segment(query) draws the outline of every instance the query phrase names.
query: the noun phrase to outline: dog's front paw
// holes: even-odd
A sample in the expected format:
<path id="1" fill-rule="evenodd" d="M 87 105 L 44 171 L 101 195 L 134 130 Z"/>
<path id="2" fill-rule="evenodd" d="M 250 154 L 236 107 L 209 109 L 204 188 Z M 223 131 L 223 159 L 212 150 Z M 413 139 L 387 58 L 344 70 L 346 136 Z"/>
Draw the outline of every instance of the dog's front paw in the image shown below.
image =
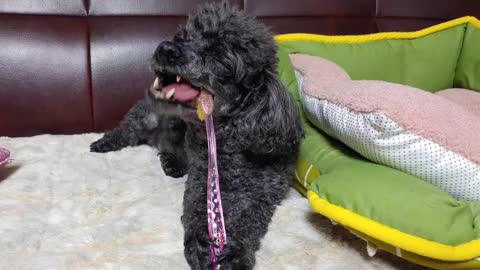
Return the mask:
<path id="1" fill-rule="evenodd" d="M 109 136 L 105 136 L 100 139 L 94 142 L 90 145 L 90 151 L 93 152 L 103 153 L 120 150 L 121 149 L 127 146 L 126 144 L 121 142 L 120 140 L 116 140 Z"/>
<path id="2" fill-rule="evenodd" d="M 184 239 L 184 252 L 185 258 L 189 265 L 192 270 L 197 270 L 212 269 L 211 265 L 210 248 L 209 244 L 210 244 L 206 222 L 194 221 L 196 222 L 190 222 L 188 226 L 185 228 Z M 183 215 L 182 220 L 185 221 L 184 217 Z"/>
<path id="3" fill-rule="evenodd" d="M 224 253 L 219 256 L 216 263 L 220 266 L 219 268 L 223 270 L 250 270 L 254 268 L 255 262 L 255 255 L 253 250 L 247 249 L 242 245 L 235 241 L 231 241 L 225 246 Z M 210 252 L 211 241 L 206 237 L 208 237 L 205 233 L 204 237 L 198 237 L 192 241 L 185 242 L 185 254 L 187 262 L 189 262 L 191 269 L 212 269 L 213 265 Z"/>
<path id="4" fill-rule="evenodd" d="M 179 178 L 184 176 L 187 172 L 186 166 L 183 161 L 179 160 L 174 154 L 168 153 L 160 153 L 160 159 L 162 167 L 166 175 L 175 178 Z"/>
<path id="5" fill-rule="evenodd" d="M 103 153 L 117 150 L 117 147 L 109 140 L 104 137 L 94 142 L 90 145 L 90 151 L 93 152 Z"/>
<path id="6" fill-rule="evenodd" d="M 230 239 L 228 243 L 225 248 L 224 253 L 220 255 L 217 259 L 219 266 L 220 264 L 220 269 L 225 270 L 249 270 L 254 268 L 255 262 L 255 255 L 253 250 L 248 248 L 244 245 L 237 241 Z"/>

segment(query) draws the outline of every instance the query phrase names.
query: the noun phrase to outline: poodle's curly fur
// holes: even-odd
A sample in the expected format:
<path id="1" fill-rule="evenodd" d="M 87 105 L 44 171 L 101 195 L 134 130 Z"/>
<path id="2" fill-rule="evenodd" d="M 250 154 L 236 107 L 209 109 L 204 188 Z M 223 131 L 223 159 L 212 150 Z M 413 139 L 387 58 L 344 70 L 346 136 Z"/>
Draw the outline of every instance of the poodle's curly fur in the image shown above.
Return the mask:
<path id="1" fill-rule="evenodd" d="M 185 27 L 180 29 L 171 40 L 162 42 L 156 50 L 152 59 L 152 69 L 163 86 L 173 83 L 177 74 L 192 84 L 207 90 L 214 96 L 214 122 L 216 130 L 219 171 L 225 222 L 228 236 L 228 244 L 220 261 L 221 269 L 252 269 L 255 263 L 255 251 L 259 249 L 261 239 L 265 234 L 275 209 L 285 197 L 294 174 L 294 165 L 303 131 L 300 123 L 298 110 L 286 88 L 280 81 L 276 72 L 276 48 L 272 35 L 265 26 L 252 17 L 239 10 L 224 3 L 218 4 L 209 3 L 201 6 L 189 19 Z M 206 197 L 207 187 L 207 143 L 204 123 L 197 119 L 195 109 L 158 99 L 148 90 L 145 97 L 132 108 L 118 127 L 108 132 L 99 140 L 91 145 L 91 151 L 100 152 L 114 151 L 124 147 L 147 143 L 158 148 L 163 169 L 168 176 L 179 177 L 188 174 L 183 202 L 183 216 L 185 257 L 192 269 L 211 269 L 207 223 Z"/>

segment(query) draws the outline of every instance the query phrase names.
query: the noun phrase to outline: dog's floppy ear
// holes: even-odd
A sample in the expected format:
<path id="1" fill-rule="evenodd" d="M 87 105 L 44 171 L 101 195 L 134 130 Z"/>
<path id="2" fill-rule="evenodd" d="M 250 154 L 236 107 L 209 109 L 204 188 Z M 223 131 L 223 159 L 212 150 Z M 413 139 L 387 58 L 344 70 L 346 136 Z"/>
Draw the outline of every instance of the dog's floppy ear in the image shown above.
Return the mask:
<path id="1" fill-rule="evenodd" d="M 299 143 L 303 136 L 303 130 L 301 126 L 298 109 L 286 88 L 273 73 L 267 73 L 264 78 L 266 88 L 256 91 L 253 104 L 246 110 L 242 112 L 236 124 L 236 130 L 238 142 L 248 151 L 255 154 L 266 155 L 279 155 L 290 154 L 297 151 Z"/>

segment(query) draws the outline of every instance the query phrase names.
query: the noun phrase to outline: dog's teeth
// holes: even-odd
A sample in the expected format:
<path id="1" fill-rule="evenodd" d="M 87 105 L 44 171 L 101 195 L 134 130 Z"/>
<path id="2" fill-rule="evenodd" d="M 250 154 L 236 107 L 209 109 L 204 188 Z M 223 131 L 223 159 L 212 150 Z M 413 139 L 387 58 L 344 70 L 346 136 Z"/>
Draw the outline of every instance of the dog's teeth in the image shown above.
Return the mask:
<path id="1" fill-rule="evenodd" d="M 166 99 L 171 99 L 173 96 L 175 92 L 175 88 L 172 88 L 172 89 L 168 91 L 166 95 Z"/>
<path id="2" fill-rule="evenodd" d="M 176 82 L 179 83 L 181 79 L 181 78 L 178 74 L 176 77 Z"/>
<path id="3" fill-rule="evenodd" d="M 156 79 L 154 81 L 153 85 L 153 89 L 158 90 L 159 88 L 159 79 L 157 76 Z"/>
<path id="4" fill-rule="evenodd" d="M 155 93 L 155 97 L 158 99 L 165 99 L 165 94 L 163 92 L 159 91 Z"/>

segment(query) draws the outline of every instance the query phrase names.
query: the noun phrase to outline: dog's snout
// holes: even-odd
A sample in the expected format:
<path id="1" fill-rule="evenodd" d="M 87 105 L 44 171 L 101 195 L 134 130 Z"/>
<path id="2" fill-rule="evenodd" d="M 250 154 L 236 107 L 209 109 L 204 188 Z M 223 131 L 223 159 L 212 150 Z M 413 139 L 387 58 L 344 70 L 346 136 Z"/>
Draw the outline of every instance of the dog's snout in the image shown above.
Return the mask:
<path id="1" fill-rule="evenodd" d="M 167 54 L 178 54 L 178 49 L 176 45 L 172 42 L 170 41 L 166 41 L 162 43 L 161 43 L 159 48 L 162 53 Z"/>
<path id="2" fill-rule="evenodd" d="M 181 57 L 181 53 L 179 49 L 176 45 L 176 44 L 170 41 L 165 41 L 160 44 L 157 49 L 155 55 L 156 60 L 161 64 L 171 64 L 176 62 Z"/>

